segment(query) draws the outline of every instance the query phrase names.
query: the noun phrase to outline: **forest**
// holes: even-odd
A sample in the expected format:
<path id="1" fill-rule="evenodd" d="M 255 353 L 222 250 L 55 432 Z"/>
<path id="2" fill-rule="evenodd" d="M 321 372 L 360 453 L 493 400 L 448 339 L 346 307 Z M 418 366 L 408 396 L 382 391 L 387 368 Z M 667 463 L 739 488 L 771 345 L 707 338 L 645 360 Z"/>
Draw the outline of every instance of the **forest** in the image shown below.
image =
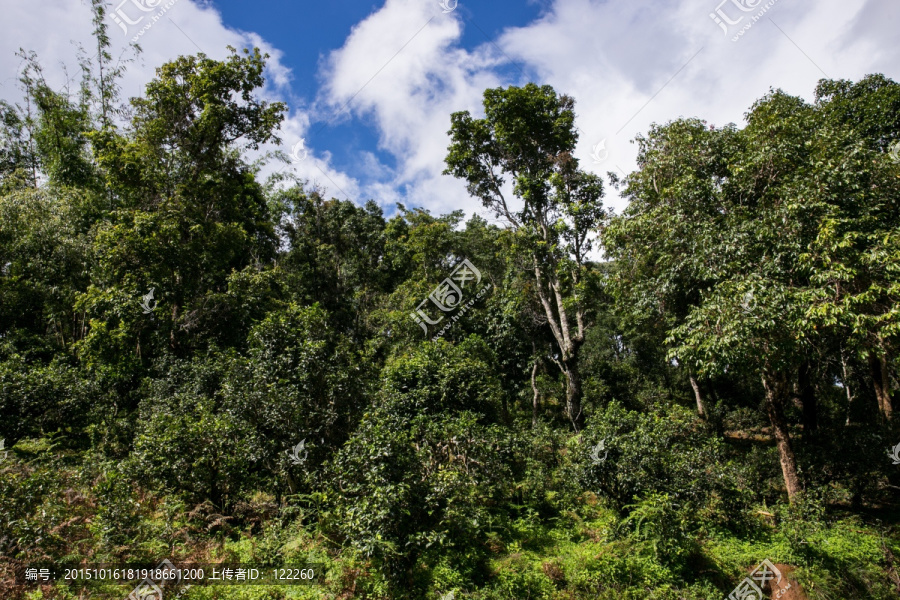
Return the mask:
<path id="1" fill-rule="evenodd" d="M 774 89 L 747 108 L 743 124 L 711 125 L 698 114 L 655 125 L 636 139 L 639 169 L 627 175 L 593 175 L 577 159 L 576 99 L 543 84 L 486 89 L 481 114 L 449 113 L 445 177 L 462 181 L 488 215 L 433 214 L 419 207 L 337 199 L 286 170 L 263 178 L 259 149 L 277 142 L 287 105 L 261 100 L 267 56 L 256 48 L 232 49 L 228 60 L 185 55 L 160 67 L 140 98 L 121 98 L 119 82 L 126 67 L 112 59 L 103 2 L 93 1 L 96 49 L 79 57 L 79 77 L 63 90 L 47 84 L 38 55 L 22 52 L 21 103 L 0 102 L 0 597 L 12 600 L 109 598 L 459 600 L 891 599 L 900 597 L 900 432 L 892 405 L 900 380 L 900 84 L 876 73 L 855 81 L 822 79 L 808 101 Z M 158 565 L 164 559 L 175 565 L 315 566 L 315 583 L 135 587 L 135 581 L 23 578 L 30 566 Z M 618 214 L 603 203 L 613 189 L 629 202 Z M 265 160 L 288 162 L 278 151 Z"/>

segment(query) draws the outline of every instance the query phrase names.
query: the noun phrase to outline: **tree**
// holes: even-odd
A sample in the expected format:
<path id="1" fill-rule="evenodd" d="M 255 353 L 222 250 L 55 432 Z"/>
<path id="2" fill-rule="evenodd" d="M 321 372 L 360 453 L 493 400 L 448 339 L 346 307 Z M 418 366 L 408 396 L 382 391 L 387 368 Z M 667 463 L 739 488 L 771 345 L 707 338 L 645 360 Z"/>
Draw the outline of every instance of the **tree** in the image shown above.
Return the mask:
<path id="1" fill-rule="evenodd" d="M 431 569 L 443 559 L 474 578 L 482 571 L 487 552 L 483 542 L 491 522 L 491 509 L 504 499 L 513 454 L 505 431 L 496 425 L 502 391 L 495 373 L 493 352 L 474 334 L 455 346 L 442 340 L 421 345 L 411 353 L 391 360 L 382 372 L 381 391 L 352 436 L 328 463 L 328 483 L 321 496 L 336 509 L 328 515 L 350 542 L 388 577 L 392 598 L 422 598 L 422 568 Z"/>
<path id="2" fill-rule="evenodd" d="M 603 244 L 614 265 L 610 279 L 617 311 L 628 329 L 662 343 L 673 328 L 683 323 L 691 310 L 701 302 L 701 291 L 714 283 L 717 275 L 708 268 L 713 245 L 717 244 L 722 215 L 720 184 L 729 174 L 728 158 L 739 150 L 736 127 L 711 128 L 698 119 L 685 119 L 652 129 L 646 138 L 638 138 L 642 151 L 641 168 L 628 177 L 626 194 L 632 201 L 623 218 L 613 219 L 604 230 Z M 697 379 L 697 370 L 687 366 L 688 379 L 694 394 L 698 415 L 704 417 L 707 411 Z M 618 185 L 618 177 L 612 183 Z"/>
<path id="3" fill-rule="evenodd" d="M 816 207 L 821 215 L 815 237 L 802 259 L 814 272 L 812 287 L 807 297 L 810 319 L 842 340 L 842 346 L 860 357 L 868 366 L 880 413 L 889 422 L 893 411 L 890 388 L 892 358 L 896 356 L 900 322 L 900 234 L 900 211 L 896 202 L 900 194 L 900 165 L 889 152 L 900 140 L 900 84 L 879 75 L 871 75 L 858 82 L 822 80 L 816 90 L 816 108 L 821 115 L 822 125 L 813 139 L 818 158 L 800 190 L 799 200 Z"/>
<path id="4" fill-rule="evenodd" d="M 525 256 L 535 281 L 535 293 L 546 316 L 556 347 L 550 357 L 566 377 L 567 416 L 577 432 L 583 424 L 581 378 L 578 368 L 579 351 L 584 342 L 588 316 L 583 291 L 595 271 L 588 258 L 593 246 L 592 236 L 604 215 L 601 202 L 603 191 L 601 179 L 579 169 L 578 160 L 571 155 L 577 141 L 574 123 L 574 101 L 566 96 L 558 96 L 552 87 L 529 84 L 522 88 L 516 87 L 489 89 L 484 92 L 485 119 L 474 119 L 467 110 L 452 114 L 446 173 L 465 180 L 470 194 L 478 198 L 516 233 L 516 250 Z M 512 183 L 511 194 L 522 203 L 520 211 L 513 206 L 506 178 Z"/>
<path id="5" fill-rule="evenodd" d="M 146 381 L 139 413 L 140 426 L 135 433 L 133 449 L 126 466 L 159 486 L 176 492 L 196 504 L 208 500 L 218 509 L 230 508 L 242 492 L 254 484 L 252 464 L 258 453 L 252 443 L 252 425 L 232 411 L 224 410 L 220 391 L 224 368 L 223 357 L 212 355 L 207 357 L 198 356 L 191 360 L 173 360 L 162 369 L 164 377 Z"/>
<path id="6" fill-rule="evenodd" d="M 254 169 L 245 162 L 242 151 L 274 139 L 285 106 L 260 100 L 253 93 L 263 85 L 264 58 L 258 50 L 246 50 L 220 62 L 201 55 L 181 58 L 160 67 L 157 78 L 148 84 L 146 97 L 132 100 L 134 114 L 129 131 L 121 133 L 109 127 L 91 134 L 96 156 L 115 201 L 108 220 L 98 230 L 94 246 L 100 258 L 93 285 L 81 301 L 96 325 L 88 335 L 108 333 L 123 343 L 116 356 L 145 355 L 166 347 L 181 355 L 218 337 L 227 337 L 228 324 L 208 316 L 217 313 L 216 299 L 226 290 L 230 273 L 248 268 L 260 269 L 274 258 L 277 241 L 264 190 L 256 180 Z M 157 323 L 149 323 L 135 302 L 154 287 Z"/>
<path id="7" fill-rule="evenodd" d="M 803 135 L 814 123 L 814 112 L 800 99 L 775 92 L 755 104 L 748 116 L 748 127 L 736 133 L 732 127 L 710 131 L 698 120 L 682 120 L 653 128 L 647 138 L 640 138 L 639 171 L 628 179 L 626 194 L 633 201 L 627 212 L 610 226 L 610 246 L 619 254 L 636 255 L 649 245 L 664 257 L 655 268 L 631 272 L 643 289 L 666 285 L 681 290 L 669 296 L 690 299 L 685 316 L 673 319 L 669 328 L 670 356 L 702 376 L 737 371 L 755 375 L 763 386 L 765 412 L 772 427 L 787 492 L 792 502 L 803 489 L 785 411 L 804 362 L 814 346 L 815 330 L 807 325 L 802 295 L 809 283 L 809 271 L 800 264 L 800 256 L 809 242 L 815 218 L 810 207 L 795 204 L 795 193 L 809 163 L 810 150 Z M 668 310 L 678 316 L 685 304 L 676 304 Z"/>
<path id="8" fill-rule="evenodd" d="M 370 311 L 383 292 L 387 291 L 392 282 L 391 270 L 386 263 L 386 249 L 385 222 L 382 211 L 372 200 L 362 208 L 349 201 L 326 200 L 315 190 L 308 193 L 298 186 L 277 192 L 276 203 L 280 208 L 280 235 L 287 243 L 287 248 L 279 260 L 279 265 L 287 272 L 296 301 L 305 304 L 318 303 L 332 315 L 331 325 L 361 335 L 366 326 L 361 317 Z"/>
<path id="9" fill-rule="evenodd" d="M 249 348 L 245 356 L 235 360 L 222 386 L 225 409 L 253 431 L 251 447 L 263 469 L 273 477 L 285 472 L 290 493 L 298 493 L 299 485 L 295 476 L 299 469 L 288 464 L 285 452 L 305 439 L 310 461 L 304 466 L 307 473 L 318 466 L 326 456 L 344 443 L 358 420 L 360 408 L 365 405 L 369 376 L 367 364 L 333 325 L 324 311 L 316 305 L 307 309 L 292 304 L 275 310 L 253 328 L 249 335 Z"/>
<path id="10" fill-rule="evenodd" d="M 15 107 L 4 101 L 0 101 L 0 193 L 5 193 L 26 187 L 37 187 L 38 175 L 38 160 L 33 145 L 33 141 L 29 133 L 29 123 L 27 118 Z"/>

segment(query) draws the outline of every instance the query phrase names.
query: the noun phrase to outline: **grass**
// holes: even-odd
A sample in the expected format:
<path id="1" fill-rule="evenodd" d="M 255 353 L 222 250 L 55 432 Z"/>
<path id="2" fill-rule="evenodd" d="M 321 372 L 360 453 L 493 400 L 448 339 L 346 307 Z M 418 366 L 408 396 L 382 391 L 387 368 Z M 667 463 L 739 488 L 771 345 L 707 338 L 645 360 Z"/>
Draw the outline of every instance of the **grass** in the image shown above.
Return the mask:
<path id="1" fill-rule="evenodd" d="M 456 600 L 676 600 L 724 598 L 763 558 L 792 568 L 791 576 L 812 600 L 885 599 L 897 598 L 900 538 L 894 521 L 885 522 L 869 514 L 815 505 L 814 497 L 807 506 L 757 507 L 731 519 L 715 519 L 694 532 L 686 551 L 673 556 L 656 537 L 666 538 L 668 533 L 623 519 L 591 493 L 585 493 L 571 506 L 548 518 L 526 508 L 495 528 L 481 541 L 489 558 L 478 572 L 462 569 L 451 554 L 421 570 L 430 583 L 428 598 L 441 599 L 451 592 Z M 42 560 L 54 562 L 157 562 L 166 557 L 176 562 L 283 564 L 321 564 L 324 582 L 322 586 L 193 586 L 178 597 L 184 600 L 245 600 L 389 598 L 386 581 L 372 562 L 320 535 L 312 515 L 299 508 L 279 509 L 271 496 L 259 493 L 243 502 L 233 516 L 218 515 L 210 506 L 189 507 L 175 497 L 141 490 L 122 479 L 111 464 L 79 463 L 70 456 L 48 459 L 52 444 L 18 444 L 15 458 L 0 469 L 0 500 L 24 562 Z M 10 572 L 6 570 L 0 595 L 12 599 L 121 599 L 131 592 L 131 587 L 92 582 L 86 591 L 73 586 L 11 587 Z"/>

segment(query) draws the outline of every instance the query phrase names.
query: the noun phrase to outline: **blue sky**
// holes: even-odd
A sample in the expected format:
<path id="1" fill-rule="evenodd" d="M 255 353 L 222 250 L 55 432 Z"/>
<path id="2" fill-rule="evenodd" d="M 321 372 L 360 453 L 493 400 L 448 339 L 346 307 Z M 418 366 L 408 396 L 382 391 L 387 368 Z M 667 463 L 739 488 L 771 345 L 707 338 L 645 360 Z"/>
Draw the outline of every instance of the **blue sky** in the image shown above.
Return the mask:
<path id="1" fill-rule="evenodd" d="M 284 160 L 270 160 L 261 175 L 289 172 L 332 195 L 361 203 L 373 198 L 390 214 L 397 202 L 442 213 L 457 209 L 491 218 L 466 192 L 464 184 L 442 174 L 450 114 L 460 109 L 479 113 L 483 89 L 533 80 L 575 97 L 580 140 L 575 154 L 585 169 L 601 174 L 627 174 L 637 166 L 634 139 L 653 124 L 692 115 L 714 124 L 741 123 L 746 110 L 772 87 L 809 99 L 820 77 L 857 79 L 875 71 L 900 80 L 900 46 L 896 42 L 896 23 L 900 22 L 900 3 L 883 0 L 627 0 L 443 1 L 454 9 L 445 13 L 440 0 L 404 0 L 315 2 L 271 0 L 113 0 L 109 10 L 138 23 L 120 28 L 110 17 L 110 33 L 119 53 L 128 58 L 127 41 L 143 26 L 139 42 L 143 50 L 122 81 L 125 96 L 138 95 L 161 63 L 200 50 L 217 59 L 227 56 L 226 46 L 259 46 L 271 55 L 264 98 L 286 102 L 290 109 L 281 134 L 282 144 L 264 150 L 282 153 Z M 90 45 L 90 13 L 87 0 L 43 0 L 39 3 L 0 0 L 0 98 L 17 101 L 16 81 L 22 63 L 14 54 L 21 47 L 38 52 L 51 84 L 63 88 L 66 70 L 76 74 L 75 44 Z M 607 204 L 620 211 L 626 203 L 608 188 Z M 286 158 L 298 147 L 296 163 Z"/>
<path id="2" fill-rule="evenodd" d="M 291 0 L 261 0 L 255 3 L 244 0 L 212 0 L 211 5 L 221 13 L 223 21 L 227 26 L 257 32 L 268 41 L 285 52 L 285 62 L 295 73 L 294 89 L 299 95 L 312 96 L 315 92 L 319 58 L 342 46 L 352 27 L 383 6 L 381 2 L 342 0 L 335 2 L 314 2 Z M 463 3 L 458 5 L 459 14 L 474 24 L 463 32 L 460 45 L 471 48 L 495 38 L 506 27 L 522 27 L 534 20 L 548 3 L 535 1 L 483 0 L 477 3 Z"/>
<path id="3" fill-rule="evenodd" d="M 210 3 L 221 15 L 225 26 L 254 31 L 284 52 L 282 63 L 292 71 L 291 90 L 301 102 L 313 102 L 323 78 L 322 62 L 330 53 L 342 46 L 353 27 L 380 9 L 384 5 L 365 1 L 349 1 L 322 3 L 270 0 L 261 4 L 237 0 L 214 0 Z M 378 129 L 364 119 L 344 120 L 336 117 L 332 111 L 317 115 L 304 139 L 306 147 L 316 145 L 331 152 L 333 166 L 364 178 L 364 173 L 354 173 L 358 151 L 362 148 L 372 151 L 380 163 L 396 169 L 396 158 L 389 152 L 378 150 Z M 468 4 L 456 3 L 452 12 L 467 23 L 457 43 L 460 47 L 472 50 L 497 38 L 505 28 L 527 26 L 550 4 L 538 2 L 493 1 Z M 507 83 L 521 83 L 528 78 L 527 65 L 518 65 L 510 59 L 509 64 L 498 66 L 497 72 L 505 75 Z M 404 32 L 385 32 L 384 43 L 399 51 L 415 52 L 415 39 L 404 38 Z M 443 10 L 429 18 L 444 18 Z M 388 61 L 383 68 L 391 68 Z M 454 7 L 451 1 L 446 7 Z"/>

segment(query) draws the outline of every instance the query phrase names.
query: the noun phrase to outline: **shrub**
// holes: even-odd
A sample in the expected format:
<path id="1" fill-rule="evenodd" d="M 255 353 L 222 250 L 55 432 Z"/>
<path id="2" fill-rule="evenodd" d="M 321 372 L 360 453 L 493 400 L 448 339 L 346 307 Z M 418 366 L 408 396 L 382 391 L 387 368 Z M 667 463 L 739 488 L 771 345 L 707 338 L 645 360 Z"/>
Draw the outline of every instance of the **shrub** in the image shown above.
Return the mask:
<path id="1" fill-rule="evenodd" d="M 249 451 L 251 431 L 249 425 L 222 409 L 216 390 L 220 373 L 213 357 L 208 360 L 180 361 L 174 363 L 165 378 L 149 382 L 145 397 L 140 406 L 140 418 L 134 443 L 134 451 L 129 460 L 130 472 L 157 485 L 177 492 L 190 502 L 199 503 L 207 499 L 220 509 L 230 507 L 244 489 L 252 489 L 251 467 L 254 457 Z"/>
<path id="2" fill-rule="evenodd" d="M 483 580 L 481 569 L 488 551 L 483 542 L 492 519 L 492 508 L 501 502 L 505 483 L 510 479 L 507 463 L 511 460 L 504 431 L 488 422 L 488 415 L 497 413 L 499 385 L 479 356 L 479 341 L 472 339 L 455 347 L 443 341 L 427 346 L 412 356 L 399 358 L 386 368 L 384 390 L 377 406 L 365 415 L 359 428 L 330 465 L 328 501 L 334 508 L 330 524 L 364 555 L 371 558 L 392 586 L 394 597 L 418 597 L 427 586 L 428 571 L 443 560 L 445 567 L 464 573 L 468 580 Z"/>

